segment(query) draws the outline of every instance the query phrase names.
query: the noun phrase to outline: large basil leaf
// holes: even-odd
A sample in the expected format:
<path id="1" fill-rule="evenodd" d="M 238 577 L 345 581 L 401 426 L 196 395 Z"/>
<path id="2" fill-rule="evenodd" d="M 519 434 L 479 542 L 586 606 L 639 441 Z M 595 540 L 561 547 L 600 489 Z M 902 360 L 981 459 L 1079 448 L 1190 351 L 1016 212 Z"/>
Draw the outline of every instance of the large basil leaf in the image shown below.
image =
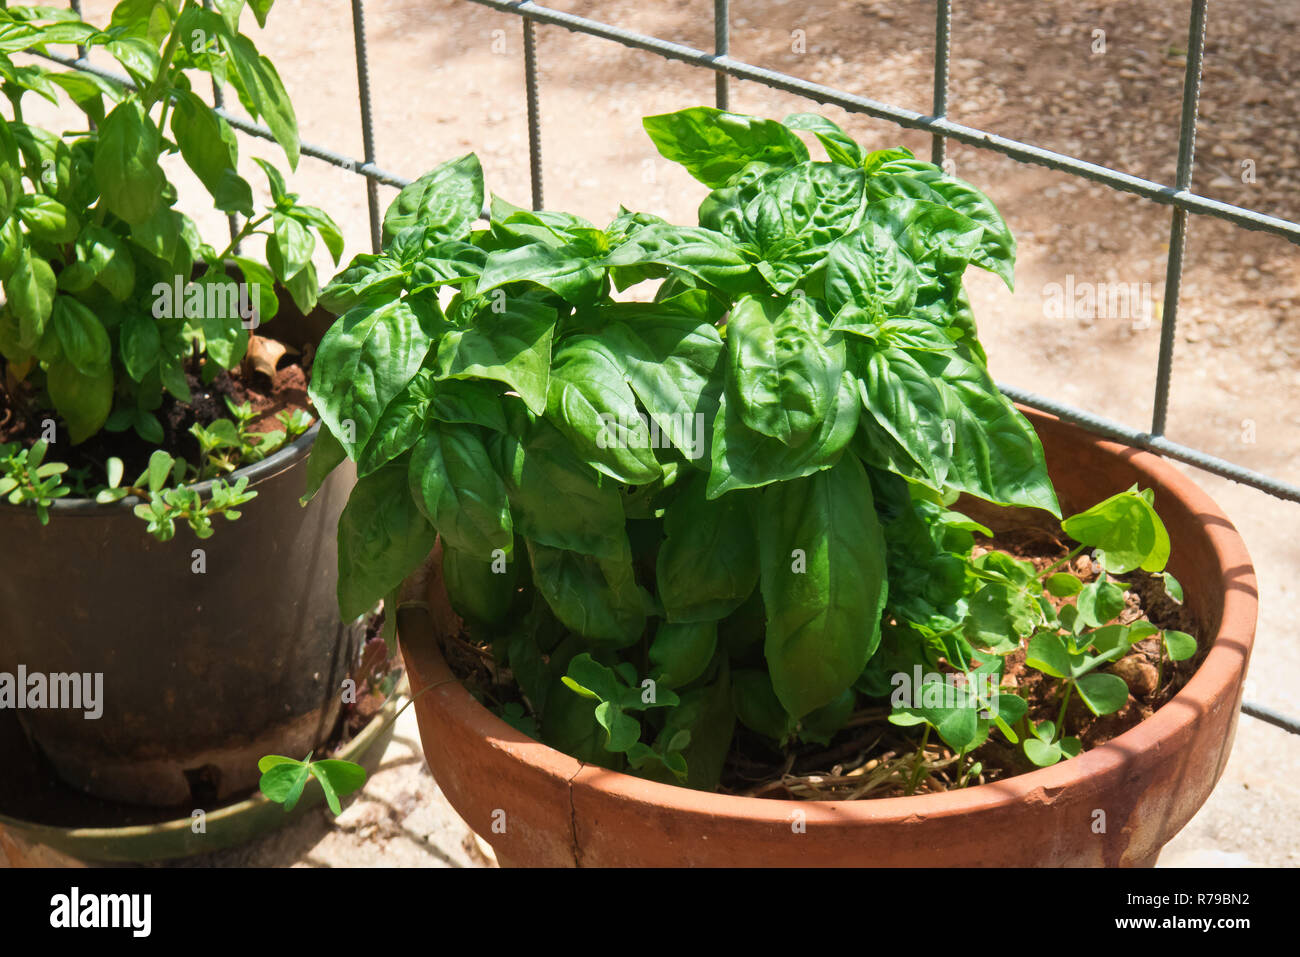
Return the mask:
<path id="1" fill-rule="evenodd" d="M 405 388 L 420 367 L 430 349 L 432 338 L 407 300 L 374 297 L 349 310 L 333 324 L 322 339 L 314 363 L 309 393 L 321 417 L 355 461 L 370 439 L 384 409 Z"/>
<path id="2" fill-rule="evenodd" d="M 471 153 L 442 164 L 402 189 L 387 211 L 383 221 L 383 239 L 387 244 L 403 229 L 416 225 L 424 227 L 439 239 L 460 240 L 468 235 L 473 223 L 481 214 L 484 201 L 484 189 L 481 165 L 476 155 Z"/>
<path id="3" fill-rule="evenodd" d="M 401 264 L 390 256 L 364 253 L 359 254 L 320 291 L 319 301 L 322 306 L 337 314 L 343 313 L 369 298 L 373 297 L 398 295 L 406 283 L 407 274 Z"/>
<path id="4" fill-rule="evenodd" d="M 667 619 L 672 622 L 710 621 L 728 616 L 749 598 L 758 583 L 759 563 L 752 511 L 756 501 L 744 495 L 730 495 L 714 501 L 706 497 L 706 477 L 696 474 L 685 481 L 664 514 L 664 530 L 666 537 L 659 550 L 656 565 L 656 582 Z"/>
<path id="5" fill-rule="evenodd" d="M 791 447 L 803 444 L 820 428 L 836 399 L 846 362 L 844 342 L 838 333 L 827 334 L 815 309 L 805 295 L 782 299 L 744 297 L 733 307 L 727 325 L 728 372 L 727 381 L 728 399 L 749 429 L 774 438 Z"/>
<path id="6" fill-rule="evenodd" d="M 891 234 L 876 223 L 869 222 L 835 242 L 829 248 L 826 265 L 825 286 L 825 302 L 837 317 L 846 306 L 855 306 L 885 316 L 907 316 L 915 302 L 918 285 L 918 274 L 911 260 L 902 252 Z"/>
<path id="7" fill-rule="evenodd" d="M 919 199 L 889 197 L 870 203 L 865 210 L 866 218 L 885 228 L 917 268 L 919 277 L 918 304 L 949 299 L 959 285 L 962 273 L 978 252 L 984 231 L 980 224 L 947 206 Z"/>
<path id="8" fill-rule="evenodd" d="M 645 600 L 635 578 L 630 554 L 604 559 L 542 544 L 529 537 L 528 546 L 534 582 L 547 603 L 562 623 L 572 631 L 593 641 L 610 643 L 623 648 L 637 641 L 645 627 Z"/>
<path id="9" fill-rule="evenodd" d="M 89 375 L 83 373 L 72 362 L 61 359 L 50 363 L 47 372 L 47 388 L 55 408 L 68 424 L 72 443 L 77 444 L 98 432 L 107 419 L 112 407 L 114 376 L 110 365 L 95 370 Z"/>
<path id="10" fill-rule="evenodd" d="M 339 520 L 338 529 L 339 578 L 337 587 L 340 612 L 343 619 L 349 621 L 364 613 L 398 586 L 427 556 L 436 542 L 436 533 L 419 511 L 408 490 L 407 463 L 396 461 L 357 481 Z"/>
<path id="11" fill-rule="evenodd" d="M 779 166 L 788 166 L 808 159 L 808 151 L 802 141 L 786 127 L 778 122 L 700 106 L 671 113 L 645 117 L 642 122 L 658 150 L 665 158 L 683 165 L 692 176 L 711 187 L 723 186 L 750 163 L 761 162 Z"/>
<path id="12" fill-rule="evenodd" d="M 599 230 L 587 229 L 582 236 L 559 247 L 540 242 L 494 251 L 488 255 L 476 290 L 482 295 L 498 287 L 513 282 L 532 282 L 576 305 L 592 303 L 600 289 L 605 273 L 603 258 L 606 251 L 604 235 Z"/>
<path id="13" fill-rule="evenodd" d="M 767 633 L 764 650 L 776 695 L 787 712 L 796 719 L 834 700 L 855 681 L 879 643 L 881 614 L 886 596 L 885 544 L 865 469 L 850 455 L 833 468 L 799 480 L 778 484 L 764 491 L 759 533 L 762 595 L 767 615 Z"/>
<path id="14" fill-rule="evenodd" d="M 384 409 L 369 440 L 357 458 L 358 476 L 366 475 L 407 451 L 418 441 L 425 431 L 424 417 L 430 403 L 431 389 L 431 372 L 423 367 L 405 388 Z"/>
<path id="15" fill-rule="evenodd" d="M 98 132 L 98 143 L 95 151 L 94 176 L 103 202 L 110 211 L 126 222 L 134 225 L 146 223 L 155 213 L 163 201 L 163 187 L 167 179 L 158 163 L 161 141 L 159 132 L 138 101 L 131 99 L 122 102 L 109 113 Z"/>
<path id="16" fill-rule="evenodd" d="M 428 409 L 428 416 L 442 422 L 475 424 L 500 432 L 506 432 L 507 426 L 499 386 L 492 382 L 469 379 L 446 379 L 431 385 L 432 393 Z"/>
<path id="17" fill-rule="evenodd" d="M 1041 444 L 1031 425 L 1000 392 L 984 368 L 955 353 L 922 352 L 887 346 L 872 349 L 864 366 L 859 369 L 862 403 L 871 420 L 907 451 L 918 470 L 910 474 L 935 488 L 951 487 L 998 504 L 1042 508 L 1059 517 L 1059 508 L 1044 462 Z"/>
<path id="18" fill-rule="evenodd" d="M 565 339 L 555 351 L 549 384 L 547 418 L 559 428 L 593 467 L 620 482 L 633 485 L 652 483 L 663 473 L 651 445 L 651 436 L 627 381 L 619 355 L 596 335 L 574 335 Z"/>
<path id="19" fill-rule="evenodd" d="M 431 423 L 412 449 L 409 468 L 410 493 L 422 513 L 450 546 L 481 562 L 490 562 L 494 550 L 501 549 L 508 555 L 513 551 L 513 522 L 504 484 L 494 468 L 482 439 L 474 427 Z"/>
<path id="20" fill-rule="evenodd" d="M 779 293 L 789 292 L 805 275 L 821 263 L 830 244 L 860 224 L 863 214 L 864 174 L 859 170 L 832 163 L 806 162 L 774 176 L 764 176 L 762 187 L 746 204 L 735 226 L 742 240 L 759 249 L 762 259 L 757 267 L 772 288 Z"/>
<path id="21" fill-rule="evenodd" d="M 56 289 L 56 283 L 53 271 L 48 262 L 39 256 L 34 256 L 28 246 L 22 245 L 19 249 L 13 271 L 3 284 L 8 308 L 18 319 L 18 345 L 25 351 L 34 351 L 41 339 L 52 310 Z"/>
<path id="22" fill-rule="evenodd" d="M 647 304 L 621 319 L 617 317 L 601 331 L 601 336 L 620 357 L 632 390 L 662 432 L 697 468 L 707 471 L 712 428 L 717 412 L 722 379 L 718 366 L 725 347 L 715 327 L 709 322 L 680 312 L 681 301 Z M 613 315 L 626 315 L 621 309 Z"/>
<path id="23" fill-rule="evenodd" d="M 438 346 L 434 368 L 436 378 L 485 378 L 504 382 L 516 391 L 534 413 L 541 414 L 546 408 L 550 372 L 553 329 L 557 316 L 556 309 L 533 300 L 512 297 L 503 301 L 501 311 L 497 311 L 496 304 L 479 310 L 469 328 L 452 330 L 444 336 Z"/>
<path id="24" fill-rule="evenodd" d="M 540 544 L 605 559 L 622 560 L 630 555 L 621 495 L 616 483 L 599 474 L 580 458 L 560 431 L 541 418 L 526 428 L 515 422 L 511 432 L 490 436 L 488 445 L 497 474 L 504 480 L 517 531 Z"/>
<path id="25" fill-rule="evenodd" d="M 237 172 L 238 148 L 234 133 L 226 120 L 218 115 L 192 91 L 181 91 L 176 94 L 171 123 L 172 132 L 186 163 L 213 197 L 216 208 L 226 212 L 238 212 L 250 218 L 253 214 L 253 199 L 250 185 Z"/>
<path id="26" fill-rule="evenodd" d="M 296 168 L 300 153 L 297 120 L 291 101 L 273 64 L 264 56 L 260 55 L 250 39 L 225 27 L 221 18 L 215 18 L 216 30 L 211 19 L 205 21 L 209 24 L 207 35 L 217 37 L 228 62 L 234 67 L 227 74 L 239 94 L 242 105 L 255 117 L 260 117 L 271 131 L 276 142 L 285 153 L 291 168 Z M 183 26 L 178 28 L 186 38 L 192 33 Z M 206 12 L 189 7 L 186 14 Z"/>
<path id="27" fill-rule="evenodd" d="M 23 194 L 21 160 L 17 142 L 9 123 L 0 124 L 0 222 L 8 220 L 18 200 Z"/>
<path id="28" fill-rule="evenodd" d="M 675 273 L 683 274 L 730 295 L 740 295 L 755 288 L 754 268 L 749 254 L 726 235 L 703 228 L 652 224 L 639 229 L 609 254 L 605 261 L 607 265 L 617 267 L 665 266 Z"/>
<path id="29" fill-rule="evenodd" d="M 944 204 L 984 227 L 979 249 L 972 261 L 1002 278 L 1009 288 L 1013 288 L 1016 242 L 1004 219 L 990 199 L 970 183 L 945 173 L 940 167 L 914 159 L 897 158 L 881 164 L 867 184 L 868 194 L 874 199 L 890 196 L 910 196 Z"/>
<path id="30" fill-rule="evenodd" d="M 91 379 L 98 377 L 111 368 L 112 352 L 108 334 L 99 318 L 81 302 L 69 296 L 57 296 L 52 305 L 51 322 L 60 343 L 62 356 L 84 376 Z"/>
<path id="31" fill-rule="evenodd" d="M 496 560 L 483 560 L 450 546 L 444 536 L 441 567 L 449 601 L 455 611 L 464 618 L 491 626 L 501 623 L 510 610 L 516 586 L 518 569 L 516 556 L 499 566 Z"/>
<path id="32" fill-rule="evenodd" d="M 750 488 L 799 478 L 832 466 L 853 437 L 858 425 L 860 404 L 857 398 L 856 382 L 846 369 L 833 403 L 816 434 L 800 445 L 792 448 L 779 440 L 750 429 L 723 392 L 713 430 L 708 498 L 717 498 L 734 489 Z"/>
<path id="33" fill-rule="evenodd" d="M 80 224 L 77 216 L 57 200 L 42 193 L 33 193 L 21 197 L 14 212 L 34 238 L 58 245 L 72 242 L 79 232 Z"/>

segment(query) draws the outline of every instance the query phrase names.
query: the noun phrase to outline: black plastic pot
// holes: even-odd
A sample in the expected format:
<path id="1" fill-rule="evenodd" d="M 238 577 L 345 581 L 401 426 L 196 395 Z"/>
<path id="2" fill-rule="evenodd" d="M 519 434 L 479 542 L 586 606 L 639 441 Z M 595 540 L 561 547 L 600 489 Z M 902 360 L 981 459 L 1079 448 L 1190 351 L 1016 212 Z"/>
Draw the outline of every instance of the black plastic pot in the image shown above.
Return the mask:
<path id="1" fill-rule="evenodd" d="M 42 708 L 18 711 L 24 729 L 66 782 L 100 797 L 132 803 L 205 807 L 257 784 L 257 758 L 271 752 L 301 757 L 328 737 L 339 711 L 341 686 L 356 655 L 360 626 L 339 622 L 336 601 L 336 523 L 355 476 L 345 466 L 335 471 L 306 509 L 297 503 L 305 487 L 304 463 L 320 425 L 286 448 L 238 472 L 258 494 L 235 521 L 215 520 L 216 535 L 201 541 L 181 524 L 171 542 L 157 542 L 132 512 L 133 499 L 105 507 L 88 500 L 61 500 L 51 510 L 50 525 L 41 527 L 32 508 L 3 505 L 0 516 L 0 673 L 103 674 L 101 717 L 89 720 L 83 710 Z M 204 572 L 195 572 L 200 548 Z"/>

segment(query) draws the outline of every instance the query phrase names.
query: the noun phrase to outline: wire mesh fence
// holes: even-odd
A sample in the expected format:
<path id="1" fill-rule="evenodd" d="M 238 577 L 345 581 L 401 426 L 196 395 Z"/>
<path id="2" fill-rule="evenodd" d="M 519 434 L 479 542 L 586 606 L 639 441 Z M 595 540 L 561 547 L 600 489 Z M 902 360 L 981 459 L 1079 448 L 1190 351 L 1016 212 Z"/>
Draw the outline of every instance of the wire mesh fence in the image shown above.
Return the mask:
<path id="1" fill-rule="evenodd" d="M 1213 217 L 1245 229 L 1269 233 L 1300 245 L 1300 223 L 1199 195 L 1192 187 L 1209 0 L 1191 0 L 1175 179 L 1172 184 L 1157 182 L 950 120 L 947 115 L 953 0 L 936 0 L 932 111 L 924 114 L 734 59 L 730 55 L 730 0 L 713 0 L 714 50 L 706 51 L 523 0 L 461 0 L 521 18 L 532 206 L 544 208 L 539 70 L 536 37 L 537 24 L 556 26 L 715 72 L 715 105 L 728 109 L 732 77 L 931 134 L 931 161 L 943 165 L 949 140 L 1084 179 L 1172 208 L 1161 329 L 1150 430 L 1141 431 L 1035 393 L 998 383 L 1006 396 L 1123 444 L 1165 456 L 1291 502 L 1300 502 L 1300 487 L 1167 438 L 1166 433 L 1185 246 L 1189 213 Z M 363 148 L 361 159 L 303 141 L 301 153 L 357 174 L 365 179 L 371 243 L 377 253 L 381 242 L 377 184 L 404 187 L 411 180 L 378 167 L 366 42 L 364 0 L 350 0 Z M 1300 735 L 1300 720 L 1247 701 L 1242 709 L 1249 714 Z M 214 103 L 230 125 L 248 135 L 273 140 L 270 129 L 231 114 L 222 107 L 219 90 L 214 90 Z M 90 65 L 81 49 L 76 59 L 49 55 L 52 60 L 130 86 L 130 79 Z"/>

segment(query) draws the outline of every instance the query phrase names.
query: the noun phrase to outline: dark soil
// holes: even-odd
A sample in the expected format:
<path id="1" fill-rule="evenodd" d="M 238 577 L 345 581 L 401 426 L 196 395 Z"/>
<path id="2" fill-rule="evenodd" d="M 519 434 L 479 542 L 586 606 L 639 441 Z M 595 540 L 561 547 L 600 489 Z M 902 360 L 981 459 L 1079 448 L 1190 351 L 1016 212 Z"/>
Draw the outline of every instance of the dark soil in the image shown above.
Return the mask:
<path id="1" fill-rule="evenodd" d="M 926 766 L 911 783 L 921 757 L 919 729 L 898 727 L 888 722 L 889 701 L 859 697 L 859 709 L 827 746 L 800 743 L 778 752 L 769 740 L 738 724 L 719 791 L 729 793 L 785 799 L 837 800 L 888 797 L 945 790 L 961 785 L 955 756 L 933 735 L 923 754 Z M 1178 629 L 1196 637 L 1201 646 L 1192 660 L 1159 666 L 1160 640 L 1157 635 L 1136 644 L 1125 658 L 1103 667 L 1123 678 L 1131 691 L 1127 704 L 1114 714 L 1096 718 L 1075 696 L 1066 709 L 1065 733 L 1080 738 L 1085 751 L 1109 741 L 1151 715 L 1183 687 L 1207 654 L 1197 622 L 1188 608 L 1167 597 L 1161 577 L 1138 571 L 1110 577 L 1126 587 L 1127 606 L 1115 621 L 1125 624 L 1144 618 L 1161 629 Z M 464 632 L 443 637 L 443 653 L 452 670 L 479 699 L 496 706 L 513 700 L 525 704 L 508 671 L 495 662 L 490 651 Z M 1059 532 L 1034 526 L 1003 531 L 975 550 L 997 549 L 1043 570 L 1066 556 L 1069 550 Z M 1007 655 L 1003 684 L 1028 700 L 1030 720 L 1057 720 L 1061 701 L 1057 682 L 1024 665 L 1024 650 Z M 994 730 L 986 743 L 961 761 L 961 776 L 969 775 L 968 785 L 994 781 L 1035 770 L 1018 746 L 1013 748 Z M 1085 582 L 1095 579 L 1098 572 L 1085 552 L 1062 568 Z M 1058 608 L 1075 600 L 1050 598 Z M 981 766 L 979 773 L 969 774 L 974 763 Z"/>
<path id="2" fill-rule="evenodd" d="M 72 475 L 83 469 L 90 486 L 103 480 L 107 458 L 115 456 L 123 460 L 126 479 L 130 482 L 146 468 L 150 456 L 157 447 L 197 465 L 200 455 L 198 442 L 188 431 L 195 423 L 206 426 L 219 419 L 230 417 L 224 398 L 228 397 L 237 404 L 248 402 L 259 415 L 251 426 L 254 431 L 270 431 L 281 427 L 276 418 L 281 411 L 312 410 L 307 392 L 313 350 L 309 344 L 300 349 L 289 345 L 274 367 L 274 377 L 255 369 L 248 359 L 231 371 L 221 370 L 208 385 L 203 383 L 197 361 L 185 375 L 193 396 L 187 404 L 164 392 L 162 405 L 156 412 L 164 430 L 164 441 L 158 446 L 143 440 L 131 429 L 117 434 L 102 430 L 78 445 L 52 449 L 47 459 L 68 463 Z M 17 441 L 27 448 L 40 438 L 45 419 L 59 420 L 56 412 L 40 403 L 31 389 L 21 382 L 11 392 L 3 362 L 0 358 L 0 443 Z"/>

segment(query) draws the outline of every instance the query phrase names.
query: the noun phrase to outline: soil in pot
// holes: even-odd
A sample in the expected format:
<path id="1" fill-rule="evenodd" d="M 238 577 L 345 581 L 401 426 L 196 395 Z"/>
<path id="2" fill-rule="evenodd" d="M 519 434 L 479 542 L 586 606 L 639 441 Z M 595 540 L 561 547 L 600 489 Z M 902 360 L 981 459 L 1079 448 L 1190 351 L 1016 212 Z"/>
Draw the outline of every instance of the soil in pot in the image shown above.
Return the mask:
<path id="1" fill-rule="evenodd" d="M 858 708 L 846 726 L 825 745 L 804 743 L 778 750 L 772 741 L 738 724 L 718 792 L 754 797 L 835 801 L 893 797 L 936 792 L 995 781 L 1036 770 L 1020 749 L 995 736 L 961 760 L 936 737 L 921 751 L 916 730 L 889 723 L 890 702 L 858 695 Z M 1187 606 L 1168 597 L 1162 577 L 1139 571 L 1110 577 L 1126 589 L 1126 607 L 1114 621 L 1126 625 L 1144 618 L 1159 628 L 1187 632 L 1198 639 L 1198 654 L 1183 662 L 1161 661 L 1161 638 L 1157 635 L 1137 642 L 1126 656 L 1105 668 L 1125 680 L 1130 692 L 1127 703 L 1117 712 L 1097 718 L 1075 696 L 1066 708 L 1064 733 L 1080 738 L 1085 752 L 1111 740 L 1152 715 L 1185 685 L 1209 651 L 1195 617 Z M 514 703 L 528 713 L 527 706 L 507 668 L 498 665 L 491 652 L 463 623 L 458 634 L 443 639 L 443 654 L 452 670 L 478 700 L 495 708 Z M 998 531 L 993 539 L 981 539 L 974 552 L 996 550 L 1033 565 L 1040 572 L 1066 558 L 1069 548 L 1058 524 L 1046 522 Z M 1012 687 L 1030 703 L 1028 716 L 1033 722 L 1056 721 L 1060 714 L 1061 684 L 1026 665 L 1024 650 L 1007 655 L 1003 687 Z M 1100 569 L 1087 551 L 1060 568 L 1086 583 L 1097 579 Z M 1046 596 L 1058 609 L 1076 599 Z"/>
<path id="2" fill-rule="evenodd" d="M 172 807 L 154 807 L 97 799 L 62 782 L 49 762 L 28 742 L 14 711 L 0 710 L 0 759 L 7 772 L 0 776 L 0 814 L 33 824 L 61 827 L 123 827 L 152 825 L 190 817 L 195 801 Z M 356 694 L 346 699 L 337 722 L 326 743 L 313 756 L 316 760 L 337 756 L 380 711 L 402 678 L 401 657 L 390 655 L 381 636 L 384 614 L 381 610 L 367 620 L 364 643 L 348 677 L 355 683 Z M 196 792 L 197 805 L 210 813 L 246 800 L 256 789 L 244 790 L 222 801 L 201 801 L 201 782 Z"/>
<path id="3" fill-rule="evenodd" d="M 257 416 L 249 425 L 251 431 L 265 433 L 282 427 L 277 418 L 282 412 L 311 411 L 307 393 L 313 348 L 309 343 L 294 344 L 252 334 L 247 357 L 233 371 L 220 370 L 208 383 L 203 382 L 203 369 L 196 367 L 185 371 L 192 398 L 186 403 L 165 392 L 157 414 L 165 437 L 160 444 L 146 442 L 131 429 L 115 433 L 103 430 L 76 446 L 60 446 L 60 460 L 68 463 L 70 479 L 82 472 L 92 483 L 103 478 L 106 460 L 114 455 L 124 462 L 124 473 L 131 478 L 143 472 L 153 451 L 158 448 L 194 464 L 201 462 L 200 448 L 190 429 L 193 425 L 208 426 L 217 420 L 230 417 L 225 398 L 237 404 L 248 402 Z M 45 420 L 58 421 L 56 412 L 42 407 L 21 385 L 16 391 L 0 387 L 0 443 L 17 442 L 28 448 L 41 437 Z M 74 487 L 72 495 L 83 495 L 85 490 Z"/>

